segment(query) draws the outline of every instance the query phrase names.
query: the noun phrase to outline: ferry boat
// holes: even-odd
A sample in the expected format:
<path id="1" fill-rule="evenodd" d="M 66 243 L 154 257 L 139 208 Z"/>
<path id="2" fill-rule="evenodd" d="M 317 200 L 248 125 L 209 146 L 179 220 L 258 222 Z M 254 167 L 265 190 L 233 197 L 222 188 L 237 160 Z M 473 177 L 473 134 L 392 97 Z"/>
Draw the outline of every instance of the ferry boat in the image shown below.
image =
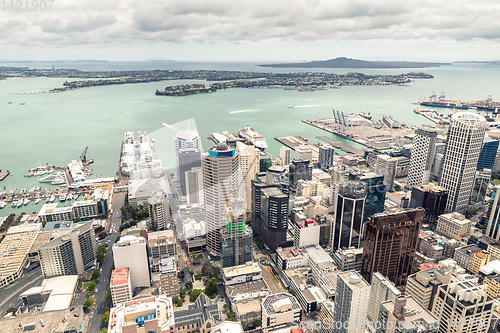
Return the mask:
<path id="1" fill-rule="evenodd" d="M 248 125 L 244 128 L 239 130 L 238 135 L 243 138 L 247 140 L 256 147 L 262 150 L 266 149 L 268 146 L 266 141 L 264 137 L 251 128 Z"/>

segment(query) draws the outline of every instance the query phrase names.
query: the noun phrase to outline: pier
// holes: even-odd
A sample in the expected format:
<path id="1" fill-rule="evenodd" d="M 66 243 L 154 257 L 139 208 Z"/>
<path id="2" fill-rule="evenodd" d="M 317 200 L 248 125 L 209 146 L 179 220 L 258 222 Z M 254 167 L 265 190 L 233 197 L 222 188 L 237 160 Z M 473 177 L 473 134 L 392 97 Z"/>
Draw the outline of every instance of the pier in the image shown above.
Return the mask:
<path id="1" fill-rule="evenodd" d="M 318 136 L 317 139 L 321 140 L 327 143 L 328 143 L 334 147 L 340 149 L 345 152 L 348 153 L 356 155 L 364 156 L 364 150 L 353 147 L 345 143 L 337 141 L 333 141 L 333 139 L 329 137 L 323 136 Z"/>
<path id="2" fill-rule="evenodd" d="M 295 151 L 299 146 L 303 145 L 307 145 L 312 151 L 312 153 L 313 159 L 317 160 L 319 155 L 319 147 L 310 143 L 304 138 L 300 136 L 288 136 L 284 137 L 275 137 L 274 139 L 279 142 L 286 146 Z"/>
<path id="3" fill-rule="evenodd" d="M 10 175 L 10 172 L 8 170 L 5 172 L 1 172 L 1 169 L 0 171 L 0 181 L 4 180 L 6 177 Z"/>

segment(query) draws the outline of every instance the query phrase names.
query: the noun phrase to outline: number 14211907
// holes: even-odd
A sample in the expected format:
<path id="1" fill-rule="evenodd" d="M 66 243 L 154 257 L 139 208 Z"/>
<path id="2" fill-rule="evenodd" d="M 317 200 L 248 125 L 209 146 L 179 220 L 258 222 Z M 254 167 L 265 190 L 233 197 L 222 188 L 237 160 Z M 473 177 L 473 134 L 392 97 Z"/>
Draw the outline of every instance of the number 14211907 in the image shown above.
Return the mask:
<path id="1" fill-rule="evenodd" d="M 0 0 L 0 8 L 4 11 L 50 11 L 53 5 L 55 0 Z"/>

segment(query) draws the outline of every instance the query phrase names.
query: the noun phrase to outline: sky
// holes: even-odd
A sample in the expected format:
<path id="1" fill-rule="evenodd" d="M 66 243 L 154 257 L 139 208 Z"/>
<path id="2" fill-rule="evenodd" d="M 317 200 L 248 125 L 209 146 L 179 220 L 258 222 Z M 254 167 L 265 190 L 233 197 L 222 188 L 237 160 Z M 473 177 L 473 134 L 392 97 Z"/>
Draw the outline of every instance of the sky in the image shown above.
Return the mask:
<path id="1" fill-rule="evenodd" d="M 99 0 L 0 0 L 0 60 L 20 61 L 25 60 L 93 59 L 113 61 L 139 61 L 155 59 L 185 61 L 249 61 L 254 62 L 323 60 L 343 56 L 357 59 L 380 60 L 458 61 L 467 60 L 500 60 L 500 1 L 496 0 L 312 0 Z"/>

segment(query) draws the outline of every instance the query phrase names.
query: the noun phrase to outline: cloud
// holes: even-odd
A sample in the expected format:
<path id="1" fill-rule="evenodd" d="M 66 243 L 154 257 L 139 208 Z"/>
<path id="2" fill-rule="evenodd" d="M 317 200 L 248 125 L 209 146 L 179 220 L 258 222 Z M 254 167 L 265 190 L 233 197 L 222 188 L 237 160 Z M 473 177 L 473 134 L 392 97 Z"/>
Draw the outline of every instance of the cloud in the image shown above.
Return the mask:
<path id="1" fill-rule="evenodd" d="M 0 14 L 0 45 L 39 45 L 54 46 L 77 45 L 103 46 L 116 45 L 125 46 L 163 43 L 168 44 L 194 44 L 289 42 L 315 41 L 320 42 L 379 40 L 424 40 L 449 41 L 488 40 L 497 44 L 500 37 L 500 6 L 495 0 L 481 0 L 472 2 L 463 0 L 345 0 L 214 0 L 210 1 L 190 0 L 150 0 L 146 2 L 127 0 L 75 0 L 69 1 L 55 0 L 50 11 L 5 11 Z"/>

